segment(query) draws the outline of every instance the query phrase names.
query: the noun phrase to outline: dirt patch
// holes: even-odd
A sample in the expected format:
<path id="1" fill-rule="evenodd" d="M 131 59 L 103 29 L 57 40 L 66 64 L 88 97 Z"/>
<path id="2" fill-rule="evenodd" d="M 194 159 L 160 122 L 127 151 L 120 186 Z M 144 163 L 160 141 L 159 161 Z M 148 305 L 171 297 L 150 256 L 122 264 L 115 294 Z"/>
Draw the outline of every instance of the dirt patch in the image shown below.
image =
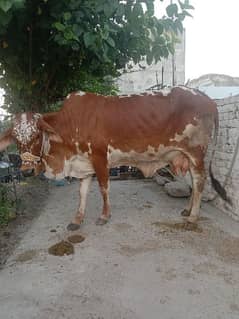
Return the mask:
<path id="1" fill-rule="evenodd" d="M 205 274 L 210 275 L 215 274 L 216 270 L 217 272 L 218 266 L 212 263 L 208 262 L 202 262 L 202 263 L 195 265 L 194 264 L 192 269 L 194 273 L 195 272 L 199 274 Z"/>
<path id="2" fill-rule="evenodd" d="M 207 256 L 212 255 L 216 257 L 222 261 L 222 262 L 231 264 L 234 263 L 238 265 L 239 261 L 239 237 L 233 236 L 226 232 L 225 232 L 206 219 L 202 222 L 201 220 L 202 226 L 181 222 L 162 221 L 151 223 L 156 228 L 155 235 L 164 235 L 170 237 L 170 241 L 164 244 L 169 248 L 176 247 L 190 247 L 195 250 L 197 254 Z M 214 272 L 216 267 L 212 267 Z M 194 234 L 197 233 L 197 236 Z M 208 270 L 208 267 L 205 268 Z"/>
<path id="3" fill-rule="evenodd" d="M 233 304 L 230 305 L 230 309 L 234 312 L 235 312 L 239 313 L 239 306 L 238 305 L 233 303 Z"/>
<path id="4" fill-rule="evenodd" d="M 35 250 L 29 250 L 24 252 L 20 254 L 19 254 L 15 260 L 18 262 L 26 262 L 32 260 L 36 255 L 37 257 L 37 251 Z"/>
<path id="5" fill-rule="evenodd" d="M 177 272 L 175 268 L 171 268 L 167 270 L 163 273 L 162 274 L 162 278 L 168 281 L 169 281 L 173 280 L 177 278 Z"/>
<path id="6" fill-rule="evenodd" d="M 145 208 L 152 208 L 153 207 L 153 203 L 149 201 L 148 201 L 142 206 Z"/>
<path id="7" fill-rule="evenodd" d="M 48 249 L 48 253 L 55 256 L 61 256 L 74 254 L 74 247 L 71 242 L 65 241 L 64 240 L 52 246 Z"/>
<path id="8" fill-rule="evenodd" d="M 114 224 L 113 226 L 116 230 L 120 232 L 124 232 L 127 231 L 133 227 L 133 226 L 127 223 L 116 223 L 118 224 Z"/>
<path id="9" fill-rule="evenodd" d="M 85 239 L 85 237 L 79 234 L 74 234 L 76 235 L 72 235 L 67 238 L 67 240 L 71 243 L 75 244 L 76 243 L 80 243 L 84 241 Z"/>
<path id="10" fill-rule="evenodd" d="M 0 227 L 0 270 L 4 265 L 8 257 L 12 252 L 17 244 L 18 244 L 32 224 L 34 220 L 38 217 L 49 195 L 49 189 L 50 185 L 45 180 L 41 180 L 35 176 L 27 178 L 19 184 L 16 185 L 17 189 L 17 193 L 19 201 L 19 206 L 17 214 L 16 219 L 12 221 L 6 226 Z"/>
<path id="11" fill-rule="evenodd" d="M 151 224 L 158 227 L 159 227 L 159 232 L 161 233 L 165 232 L 184 231 L 190 231 L 194 232 L 201 233 L 203 232 L 202 228 L 196 223 L 182 222 L 155 222 Z"/>
<path id="12" fill-rule="evenodd" d="M 225 234 L 226 233 L 222 232 L 221 233 L 220 239 L 215 248 L 216 252 L 222 260 L 233 263 L 238 263 L 239 259 L 239 238 L 236 238 L 231 236 L 226 238 Z"/>
<path id="13" fill-rule="evenodd" d="M 135 256 L 139 254 L 146 253 L 152 251 L 157 251 L 160 247 L 160 242 L 157 240 L 147 240 L 141 245 L 134 246 L 128 245 L 120 244 L 120 248 L 119 253 L 124 256 L 131 257 Z"/>

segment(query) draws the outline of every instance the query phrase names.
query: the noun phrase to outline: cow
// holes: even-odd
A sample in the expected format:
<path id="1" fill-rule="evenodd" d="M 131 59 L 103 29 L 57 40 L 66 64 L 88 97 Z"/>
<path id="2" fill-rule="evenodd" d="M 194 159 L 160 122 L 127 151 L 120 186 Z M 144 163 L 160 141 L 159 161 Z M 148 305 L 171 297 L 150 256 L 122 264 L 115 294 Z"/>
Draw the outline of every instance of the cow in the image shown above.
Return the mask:
<path id="1" fill-rule="evenodd" d="M 61 109 L 56 112 L 43 114 L 28 112 L 16 115 L 12 123 L 12 127 L 2 134 L 0 138 L 0 151 L 12 143 L 16 143 L 22 159 L 22 169 L 35 169 L 36 173 L 44 170 L 46 178 L 55 179 L 61 179 L 67 176 L 75 177 L 80 179 L 80 201 L 79 208 L 71 223 L 67 226 L 68 230 L 77 230 L 84 219 L 87 195 L 93 174 L 97 177 L 103 200 L 103 210 L 96 222 L 97 226 L 105 224 L 111 217 L 109 198 L 109 169 L 123 165 L 134 166 L 141 170 L 145 177 L 150 177 L 158 170 L 169 165 L 175 174 L 190 172 L 192 179 L 192 193 L 189 203 L 182 213 L 189 223 L 196 223 L 198 219 L 202 193 L 206 176 L 204 164 L 204 159 L 210 139 L 213 135 L 213 148 L 215 153 L 216 138 L 218 133 L 218 114 L 216 103 L 200 91 L 183 86 L 165 88 L 160 91 L 140 94 L 115 96 L 107 96 L 79 91 L 69 94 L 64 101 Z M 209 170 L 213 186 L 224 200 L 228 200 L 226 192 L 212 174 L 211 159 Z"/>

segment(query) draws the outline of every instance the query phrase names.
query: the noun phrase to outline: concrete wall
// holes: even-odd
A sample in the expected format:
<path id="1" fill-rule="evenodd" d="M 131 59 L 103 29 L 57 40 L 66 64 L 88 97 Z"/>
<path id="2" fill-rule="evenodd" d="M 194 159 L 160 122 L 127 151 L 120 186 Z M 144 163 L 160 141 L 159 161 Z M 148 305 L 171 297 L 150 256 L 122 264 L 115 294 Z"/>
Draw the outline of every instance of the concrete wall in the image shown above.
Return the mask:
<path id="1" fill-rule="evenodd" d="M 158 77 L 158 83 L 162 82 L 162 67 L 164 68 L 163 79 L 164 77 L 163 85 L 173 85 L 173 64 L 175 69 L 174 75 L 175 85 L 181 84 L 185 84 L 185 36 L 183 33 L 181 40 L 181 42 L 176 45 L 175 52 L 174 56 L 170 55 L 168 59 L 164 59 L 156 64 L 153 64 L 149 66 L 145 63 L 142 62 L 143 69 L 136 65 L 133 68 L 133 69 L 123 74 L 118 78 L 117 83 L 119 87 L 120 94 L 127 94 L 143 92 L 145 91 L 157 83 L 156 77 Z"/>
<path id="2" fill-rule="evenodd" d="M 237 96 L 216 100 L 218 107 L 220 124 L 218 140 L 215 156 L 213 160 L 213 171 L 215 176 L 222 184 L 225 182 L 235 151 L 237 141 L 239 137 L 239 95 Z M 238 153 L 231 173 L 230 173 L 226 187 L 227 194 L 232 200 L 233 205 L 232 207 L 219 198 L 214 199 L 214 204 L 235 219 L 239 220 L 239 155 Z M 204 194 L 204 198 L 207 199 L 214 197 L 215 193 L 212 189 L 208 179 Z M 210 158 L 210 149 L 209 147 L 208 158 Z"/>

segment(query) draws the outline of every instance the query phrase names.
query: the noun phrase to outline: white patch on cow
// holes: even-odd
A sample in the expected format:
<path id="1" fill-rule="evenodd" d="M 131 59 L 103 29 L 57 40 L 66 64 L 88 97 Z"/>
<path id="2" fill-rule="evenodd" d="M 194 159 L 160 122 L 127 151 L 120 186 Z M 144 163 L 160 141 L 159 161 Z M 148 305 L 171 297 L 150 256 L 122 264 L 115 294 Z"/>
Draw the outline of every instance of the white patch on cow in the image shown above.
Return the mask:
<path id="1" fill-rule="evenodd" d="M 45 170 L 44 175 L 49 179 L 58 180 L 62 180 L 65 176 L 64 177 L 64 173 L 63 171 L 56 174 L 54 174 L 53 169 L 50 167 L 45 159 L 42 159 L 43 162 L 45 166 Z"/>
<path id="2" fill-rule="evenodd" d="M 179 86 L 179 88 L 185 91 L 192 93 L 194 95 L 199 95 L 199 92 L 191 88 L 184 86 Z"/>
<path id="3" fill-rule="evenodd" d="M 107 155 L 109 167 L 111 168 L 123 165 L 129 166 L 133 166 L 139 168 L 143 173 L 145 177 L 149 177 L 153 175 L 157 170 L 166 166 L 176 156 L 180 154 L 182 150 L 180 148 L 172 147 L 165 147 L 164 145 L 160 145 L 157 149 L 149 145 L 146 151 L 141 153 L 132 150 L 128 152 L 123 152 L 119 149 L 115 149 L 110 145 L 108 145 L 108 150 Z"/>
<path id="4" fill-rule="evenodd" d="M 157 95 L 161 93 L 164 96 L 166 96 L 171 93 L 171 92 L 173 88 L 174 87 L 166 87 L 162 89 L 157 91 L 151 91 L 141 92 L 137 92 L 130 94 L 124 94 L 117 96 L 120 98 L 127 98 L 135 96 L 152 96 Z"/>
<path id="5" fill-rule="evenodd" d="M 40 153 L 41 155 L 43 154 L 48 155 L 50 150 L 51 144 L 50 146 L 50 141 L 48 136 L 43 130 L 42 141 L 42 145 Z"/>
<path id="6" fill-rule="evenodd" d="M 175 134 L 174 138 L 170 138 L 170 142 L 176 142 L 178 143 L 186 139 L 188 139 L 188 146 L 192 147 L 196 147 L 199 146 L 203 149 L 206 149 L 209 141 L 207 122 L 205 125 L 204 121 L 198 120 L 196 125 L 194 125 L 190 123 L 185 126 L 184 131 L 180 134 Z"/>
<path id="7" fill-rule="evenodd" d="M 27 115 L 26 113 L 22 113 L 21 116 L 20 120 L 15 121 L 13 129 L 16 139 L 21 143 L 25 145 L 31 141 L 32 137 L 38 130 L 37 125 L 37 121 L 39 118 L 39 114 L 34 114 L 37 116 L 32 118 L 34 119 L 29 120 L 27 119 Z"/>
<path id="8" fill-rule="evenodd" d="M 199 92 L 201 91 L 194 90 L 196 89 L 191 88 L 181 85 L 173 87 L 171 87 L 167 86 L 159 90 L 150 91 L 142 92 L 136 92 L 129 94 L 124 94 L 117 96 L 120 98 L 128 98 L 134 96 L 152 96 L 156 95 L 161 94 L 164 96 L 168 96 L 172 91 L 174 88 L 178 88 L 191 93 L 194 95 L 201 95 L 203 94 Z"/>
<path id="9" fill-rule="evenodd" d="M 84 96 L 86 93 L 82 91 L 78 91 L 75 95 Z"/>
<path id="10" fill-rule="evenodd" d="M 160 93 L 164 96 L 166 96 L 170 94 L 172 90 L 172 88 L 170 87 L 166 87 L 162 89 L 158 92 Z"/>
<path id="11" fill-rule="evenodd" d="M 94 170 L 92 165 L 89 159 L 88 158 L 88 153 L 86 153 L 79 155 L 75 155 L 68 159 L 64 159 L 64 166 L 61 172 L 54 173 L 54 169 L 52 169 L 45 159 L 42 159 L 44 163 L 45 167 L 45 172 L 44 174 L 47 178 L 59 180 L 64 178 L 68 176 L 71 177 L 81 178 L 82 179 L 94 174 Z"/>
<path id="12" fill-rule="evenodd" d="M 89 141 L 87 145 L 88 145 L 88 151 L 89 149 L 88 153 L 91 154 L 92 154 L 91 143 Z"/>
<path id="13" fill-rule="evenodd" d="M 72 94 L 68 94 L 66 98 L 67 99 L 69 99 L 71 95 Z"/>
<path id="14" fill-rule="evenodd" d="M 79 147 L 79 142 L 75 142 L 75 143 L 77 154 L 81 154 L 82 153 Z"/>
<path id="15" fill-rule="evenodd" d="M 88 193 L 92 178 L 92 176 L 89 176 L 85 178 L 81 181 L 80 188 L 80 201 L 79 214 L 80 214 L 84 215 L 86 204 L 87 195 Z"/>
<path id="16" fill-rule="evenodd" d="M 66 160 L 65 159 L 64 168 L 64 175 L 67 176 L 79 178 L 84 178 L 94 173 L 94 170 L 92 165 L 88 157 L 88 153 L 85 153 L 81 155 L 80 154 L 72 156 L 70 159 Z"/>
<path id="17" fill-rule="evenodd" d="M 156 92 L 158 91 L 150 91 L 146 93 L 148 94 L 147 95 L 151 96 L 155 96 L 156 95 L 160 92 L 162 91 Z"/>
<path id="18" fill-rule="evenodd" d="M 133 96 L 129 94 L 127 95 L 124 94 L 122 95 L 117 96 L 120 98 L 127 98 Z"/>
<path id="19" fill-rule="evenodd" d="M 198 132 L 199 128 L 199 127 L 194 125 L 190 123 L 191 124 L 187 124 L 183 132 L 181 133 L 183 134 L 178 134 L 176 133 L 174 137 L 175 138 L 171 138 L 170 141 L 180 142 L 186 138 L 187 138 L 191 139 L 193 135 L 197 132 Z"/>

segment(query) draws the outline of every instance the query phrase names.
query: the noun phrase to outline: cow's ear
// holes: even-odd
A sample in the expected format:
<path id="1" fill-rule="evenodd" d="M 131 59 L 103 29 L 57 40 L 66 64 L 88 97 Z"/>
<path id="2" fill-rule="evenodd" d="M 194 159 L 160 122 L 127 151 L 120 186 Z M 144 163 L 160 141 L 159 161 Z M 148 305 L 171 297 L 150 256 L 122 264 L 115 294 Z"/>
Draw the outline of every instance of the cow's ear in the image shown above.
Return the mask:
<path id="1" fill-rule="evenodd" d="M 56 132 L 52 126 L 51 126 L 45 121 L 41 118 L 38 121 L 38 125 L 39 129 L 43 130 L 48 135 L 49 139 L 50 140 L 58 143 L 62 143 L 63 141 L 60 135 Z"/>
<path id="2" fill-rule="evenodd" d="M 0 151 L 4 150 L 5 149 L 10 145 L 14 143 L 14 141 L 12 137 L 12 129 L 8 129 L 8 130 L 1 134 L 0 137 Z"/>

